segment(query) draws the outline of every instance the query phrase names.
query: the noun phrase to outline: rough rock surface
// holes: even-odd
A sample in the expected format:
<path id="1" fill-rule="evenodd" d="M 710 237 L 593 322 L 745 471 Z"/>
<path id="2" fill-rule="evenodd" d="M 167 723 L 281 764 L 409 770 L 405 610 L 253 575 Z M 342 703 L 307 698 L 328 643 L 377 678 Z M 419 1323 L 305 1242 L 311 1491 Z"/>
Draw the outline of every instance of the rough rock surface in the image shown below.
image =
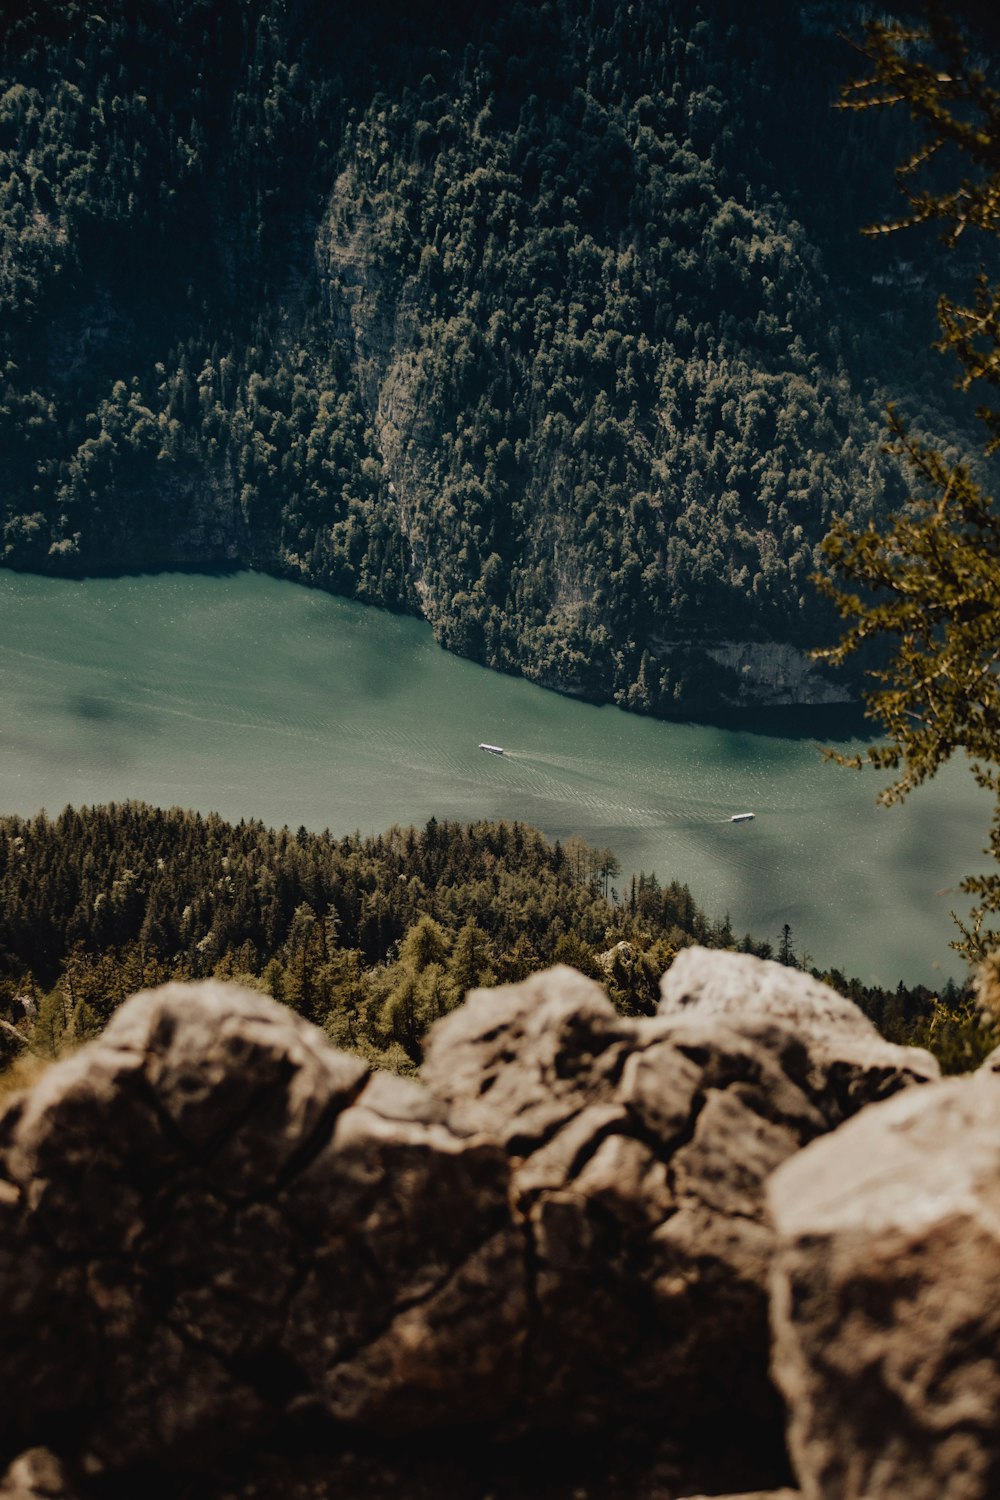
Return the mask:
<path id="1" fill-rule="evenodd" d="M 53 1068 L 0 1116 L 0 1458 L 45 1444 L 87 1497 L 139 1474 L 147 1493 L 196 1498 L 345 1495 L 562 1497 L 585 1492 L 572 1466 L 604 1476 L 593 1500 L 664 1500 L 700 1488 L 781 1483 L 786 1476 L 779 1404 L 767 1378 L 766 1287 L 773 1235 L 763 1210 L 764 1184 L 773 1168 L 869 1099 L 922 1080 L 932 1070 L 920 1056 L 886 1046 L 864 1022 L 832 1039 L 804 1023 L 832 1001 L 786 971 L 742 958 L 748 1013 L 713 1013 L 707 979 L 655 1020 L 622 1020 L 597 986 L 571 970 L 552 970 L 517 986 L 477 993 L 433 1032 L 422 1085 L 368 1072 L 293 1013 L 258 995 L 217 983 L 172 986 L 131 999 L 98 1041 Z M 557 1474 L 528 1488 L 515 1454 L 530 1451 L 534 1475 L 540 1436 Z M 227 1480 L 250 1453 L 253 1478 Z"/>
<path id="2" fill-rule="evenodd" d="M 853 695 L 843 685 L 830 681 L 803 650 L 786 642 L 725 641 L 706 647 L 706 655 L 733 673 L 736 701 L 744 704 L 769 705 L 848 703 Z"/>
<path id="3" fill-rule="evenodd" d="M 807 974 L 772 961 L 695 947 L 682 951 L 662 978 L 660 1014 L 718 1019 L 769 1046 L 777 1027 L 798 1041 L 806 1071 L 800 1081 L 833 1126 L 868 1104 L 899 1091 L 902 1081 L 932 1082 L 941 1076 L 935 1057 L 920 1049 L 886 1043 L 856 1005 Z"/>
<path id="4" fill-rule="evenodd" d="M 1000 1494 L 1000 1088 L 989 1074 L 915 1091 L 873 1108 L 783 1166 L 772 1180 L 768 1194 L 780 1244 L 773 1269 L 774 1373 L 791 1409 L 790 1446 L 803 1491 L 813 1500 L 990 1500 Z"/>
<path id="5" fill-rule="evenodd" d="M 707 1496 L 706 1495 L 685 1497 L 685 1500 L 804 1500 L 799 1491 L 784 1488 L 776 1491 L 768 1491 L 742 1492 L 738 1494 Z"/>
<path id="6" fill-rule="evenodd" d="M 768 1377 L 767 1278 L 773 1238 L 764 1213 L 763 1183 L 778 1164 L 872 1099 L 938 1075 L 932 1057 L 884 1043 L 858 1010 L 804 975 L 750 958 L 695 950 L 681 955 L 665 980 L 665 1015 L 641 1022 L 618 1017 L 599 987 L 571 970 L 554 969 L 506 989 L 476 992 L 431 1031 L 422 1076 L 433 1093 L 448 1104 L 452 1126 L 501 1139 L 511 1157 L 513 1202 L 531 1230 L 532 1358 L 525 1372 L 532 1412 L 564 1427 L 640 1417 L 697 1442 L 724 1423 L 729 1443 L 774 1451 L 781 1420 Z M 723 960 L 719 986 L 711 986 L 713 963 Z M 741 977 L 747 1012 L 737 1005 Z"/>
<path id="7" fill-rule="evenodd" d="M 92 1469 L 141 1463 L 183 1468 L 260 1434 L 291 1406 L 313 1404 L 334 1419 L 379 1429 L 495 1418 L 510 1400 L 518 1379 L 526 1320 L 525 1240 L 509 1216 L 507 1159 L 494 1142 L 458 1137 L 442 1121 L 442 1109 L 419 1087 L 385 1075 L 370 1079 L 359 1060 L 331 1050 L 319 1032 L 275 1003 L 225 985 L 168 986 L 130 1001 L 99 1041 L 53 1069 L 0 1120 L 0 1279 L 6 1310 L 0 1329 L 1 1420 L 8 1433 L 47 1443 L 68 1424 L 84 1434 L 85 1462 Z"/>

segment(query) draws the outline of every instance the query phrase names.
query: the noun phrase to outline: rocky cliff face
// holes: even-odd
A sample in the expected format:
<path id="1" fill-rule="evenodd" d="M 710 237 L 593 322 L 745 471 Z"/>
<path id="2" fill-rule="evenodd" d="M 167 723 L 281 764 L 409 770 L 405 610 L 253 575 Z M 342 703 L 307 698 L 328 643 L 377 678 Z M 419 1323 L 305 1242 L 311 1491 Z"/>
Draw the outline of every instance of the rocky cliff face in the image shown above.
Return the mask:
<path id="1" fill-rule="evenodd" d="M 787 705 L 819 705 L 851 702 L 852 694 L 844 685 L 831 682 L 815 665 L 805 651 L 787 643 L 775 642 L 725 641 L 707 648 L 707 656 L 732 676 L 731 701 L 739 705 L 780 706 Z"/>
<path id="2" fill-rule="evenodd" d="M 764 1198 L 770 1174 L 873 1100 L 933 1082 L 937 1067 L 928 1055 L 887 1045 L 846 1001 L 773 963 L 690 950 L 669 971 L 660 1016 L 639 1022 L 618 1017 L 598 986 L 563 968 L 504 989 L 476 992 L 432 1033 L 421 1085 L 371 1073 L 298 1017 L 258 995 L 216 983 L 172 986 L 130 1000 L 98 1041 L 55 1067 L 0 1118 L 1 1452 L 11 1463 L 0 1494 L 88 1499 L 136 1493 L 242 1497 L 423 1496 L 677 1500 L 696 1491 L 779 1483 L 788 1476 L 780 1401 L 769 1379 L 768 1286 L 775 1241 Z"/>
<path id="3" fill-rule="evenodd" d="M 339 175 L 316 235 L 316 257 L 332 332 L 347 351 L 382 466 L 381 482 L 385 485 L 407 557 L 410 588 L 421 613 L 434 625 L 443 619 L 447 602 L 437 599 L 428 576 L 425 513 L 428 498 L 439 486 L 430 459 L 437 440 L 433 421 L 420 399 L 417 353 L 419 345 L 420 310 L 412 293 L 400 288 L 387 263 L 384 240 L 391 232 L 383 206 L 363 202 L 363 186 L 353 165 Z"/>

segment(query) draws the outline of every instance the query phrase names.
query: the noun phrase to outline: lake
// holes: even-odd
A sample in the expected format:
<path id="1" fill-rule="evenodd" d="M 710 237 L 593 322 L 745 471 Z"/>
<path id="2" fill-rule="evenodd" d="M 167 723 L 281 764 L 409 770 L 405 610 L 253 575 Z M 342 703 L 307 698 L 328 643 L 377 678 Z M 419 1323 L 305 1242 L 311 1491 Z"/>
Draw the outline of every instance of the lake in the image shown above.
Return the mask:
<path id="1" fill-rule="evenodd" d="M 749 716 L 735 727 L 659 722 L 579 702 L 457 659 L 438 649 L 427 626 L 250 572 L 219 576 L 174 574 L 79 581 L 0 573 L 0 812 L 20 813 L 131 798 L 342 833 L 438 819 L 520 818 L 559 838 L 574 834 L 617 853 L 626 878 L 639 869 L 686 881 L 711 916 L 730 914 L 734 928 L 775 942 L 787 921 L 799 952 L 869 980 L 935 983 L 963 968 L 947 944 L 955 932 L 948 910 L 968 910 L 956 886 L 963 873 L 982 867 L 990 804 L 961 763 L 896 809 L 874 807 L 880 780 L 823 763 L 820 743 L 848 750 L 845 712 L 780 711 Z M 505 746 L 503 758 L 479 751 L 481 740 Z M 753 823 L 731 824 L 732 814 L 754 811 Z"/>

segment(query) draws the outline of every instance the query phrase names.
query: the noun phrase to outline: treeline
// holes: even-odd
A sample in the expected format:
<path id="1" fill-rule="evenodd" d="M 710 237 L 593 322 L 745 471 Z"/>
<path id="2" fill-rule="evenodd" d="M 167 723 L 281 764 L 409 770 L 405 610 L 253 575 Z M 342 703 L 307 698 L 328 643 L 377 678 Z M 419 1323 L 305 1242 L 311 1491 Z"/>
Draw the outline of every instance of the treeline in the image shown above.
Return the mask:
<path id="1" fill-rule="evenodd" d="M 856 7 L 673 0 L 517 0 L 509 6 L 328 6 L 324 0 L 146 0 L 96 7 L 65 0 L 0 0 L 0 444 L 5 466 L 0 557 L 11 566 L 74 571 L 235 559 L 387 607 L 424 613 L 448 648 L 537 680 L 654 714 L 733 697 L 739 685 L 703 648 L 727 637 L 815 642 L 830 625 L 808 582 L 817 542 L 837 514 L 859 523 L 900 498 L 899 474 L 880 449 L 883 395 L 917 397 L 929 309 L 918 265 L 888 266 L 855 240 L 854 225 L 879 211 L 869 160 L 904 155 L 891 122 L 836 118 L 828 105 L 850 56 L 836 29 L 859 24 Z"/>
<path id="2" fill-rule="evenodd" d="M 600 981 L 623 1014 L 653 1014 L 660 976 L 680 947 L 696 942 L 771 957 L 770 944 L 735 935 L 728 918 L 714 923 L 699 909 L 686 885 L 642 874 L 620 892 L 611 884 L 621 873 L 612 851 L 592 849 L 578 839 L 552 843 L 520 822 L 430 823 L 369 838 L 268 829 L 254 820 L 232 825 L 217 817 L 129 802 L 0 821 L 0 1066 L 26 1053 L 45 1057 L 96 1034 L 128 994 L 173 979 L 225 977 L 268 993 L 324 1028 L 334 1043 L 359 1052 L 375 1064 L 408 1072 L 418 1063 L 425 1029 L 474 987 L 514 981 L 555 962 L 567 962 Z M 934 1045 L 957 1068 L 979 1059 L 988 1035 L 974 1031 L 967 996 L 952 989 L 941 998 L 925 990 L 871 991 L 838 974 L 826 977 L 854 1000 L 894 1039 Z M 786 928 L 778 956 L 796 962 Z"/>
<path id="3" fill-rule="evenodd" d="M 728 923 L 717 929 L 698 908 L 686 886 L 642 877 L 623 906 L 606 894 L 618 868 L 612 852 L 590 849 L 578 838 L 550 845 L 540 833 L 522 824 L 429 822 L 422 830 L 394 828 L 373 838 L 270 830 L 255 821 L 231 825 L 214 816 L 125 803 L 63 812 L 58 818 L 0 818 L 0 1012 L 5 1022 L 0 1045 L 9 1059 L 24 1044 L 51 1051 L 65 1034 L 79 1039 L 98 1030 L 128 993 L 173 978 L 226 977 L 263 989 L 323 1027 L 336 1042 L 398 1067 L 418 1059 L 422 1032 L 475 985 L 508 982 L 555 962 L 568 962 L 607 983 L 617 1005 L 630 1014 L 654 1010 L 659 976 L 680 944 L 731 939 Z"/>
<path id="4" fill-rule="evenodd" d="M 817 975 L 838 992 L 853 1000 L 887 1039 L 898 1044 L 926 1048 L 937 1057 L 944 1073 L 963 1073 L 977 1068 L 1000 1042 L 1000 1018 L 984 1010 L 977 1000 L 973 983 L 948 979 L 944 986 L 933 989 L 925 985 L 907 986 L 900 982 L 895 988 L 869 985 L 834 969 Z"/>

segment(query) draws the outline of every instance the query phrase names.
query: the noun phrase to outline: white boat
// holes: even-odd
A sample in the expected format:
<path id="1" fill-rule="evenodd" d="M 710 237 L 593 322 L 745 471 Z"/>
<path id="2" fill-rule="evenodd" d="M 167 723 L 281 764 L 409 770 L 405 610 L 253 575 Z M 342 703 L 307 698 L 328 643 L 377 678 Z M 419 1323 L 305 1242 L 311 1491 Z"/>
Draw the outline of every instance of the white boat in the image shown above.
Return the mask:
<path id="1" fill-rule="evenodd" d="M 732 815 L 729 820 L 732 823 L 741 823 L 754 820 L 755 814 L 751 812 L 741 813 Z"/>
<path id="2" fill-rule="evenodd" d="M 504 755 L 504 751 L 503 747 L 483 742 L 479 744 L 478 748 L 483 751 L 497 755 Z"/>

